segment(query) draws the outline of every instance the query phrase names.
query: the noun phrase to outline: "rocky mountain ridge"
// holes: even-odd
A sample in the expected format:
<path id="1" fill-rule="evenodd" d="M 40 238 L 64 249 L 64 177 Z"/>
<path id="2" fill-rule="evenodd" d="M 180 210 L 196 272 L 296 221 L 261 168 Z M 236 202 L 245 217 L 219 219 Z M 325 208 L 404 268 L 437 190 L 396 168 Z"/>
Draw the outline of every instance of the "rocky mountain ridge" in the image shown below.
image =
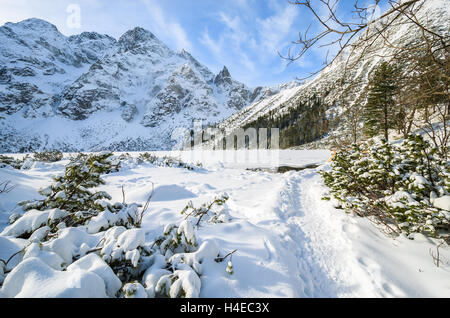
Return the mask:
<path id="1" fill-rule="evenodd" d="M 172 133 L 178 128 L 191 128 L 193 120 L 201 120 L 207 125 L 219 122 L 253 102 L 279 92 L 282 88 L 271 88 L 263 87 L 251 88 L 233 79 L 226 66 L 219 74 L 215 74 L 186 51 L 174 52 L 151 32 L 138 27 L 128 31 L 117 40 L 107 35 L 89 32 L 67 37 L 60 33 L 54 25 L 40 19 L 30 19 L 17 23 L 7 23 L 0 28 L 0 119 L 0 152 L 26 152 L 46 148 L 55 148 L 66 151 L 120 150 L 124 151 L 170 149 L 173 144 Z"/>

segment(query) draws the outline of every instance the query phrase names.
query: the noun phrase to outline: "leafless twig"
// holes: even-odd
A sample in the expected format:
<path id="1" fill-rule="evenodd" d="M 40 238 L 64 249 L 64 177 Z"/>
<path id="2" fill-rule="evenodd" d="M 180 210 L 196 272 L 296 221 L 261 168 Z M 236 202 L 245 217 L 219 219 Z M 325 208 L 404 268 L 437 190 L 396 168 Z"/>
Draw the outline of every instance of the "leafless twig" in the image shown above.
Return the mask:
<path id="1" fill-rule="evenodd" d="M 0 194 L 4 193 L 8 193 L 12 191 L 16 186 L 17 185 L 11 185 L 11 181 L 7 180 L 9 181 L 0 182 Z"/>
<path id="2" fill-rule="evenodd" d="M 141 226 L 143 218 L 149 206 L 151 200 L 155 192 L 154 187 L 154 183 L 152 182 L 151 181 L 152 185 L 152 190 L 146 202 L 139 215 L 138 227 L 139 226 Z"/>
<path id="3" fill-rule="evenodd" d="M 237 249 L 229 253 L 223 257 L 219 257 L 214 260 L 218 263 L 224 262 L 223 261 L 228 257 L 230 257 L 230 262 L 232 259 L 232 255 L 237 252 Z"/>
<path id="4" fill-rule="evenodd" d="M 122 184 L 122 190 L 123 202 L 124 206 L 126 204 L 125 193 L 124 187 Z"/>
<path id="5" fill-rule="evenodd" d="M 441 258 L 440 252 L 440 248 L 446 243 L 444 239 L 443 241 L 439 243 L 436 247 L 436 252 L 435 252 L 430 248 L 429 252 L 431 256 L 433 259 L 434 264 L 439 268 L 442 261 Z"/>

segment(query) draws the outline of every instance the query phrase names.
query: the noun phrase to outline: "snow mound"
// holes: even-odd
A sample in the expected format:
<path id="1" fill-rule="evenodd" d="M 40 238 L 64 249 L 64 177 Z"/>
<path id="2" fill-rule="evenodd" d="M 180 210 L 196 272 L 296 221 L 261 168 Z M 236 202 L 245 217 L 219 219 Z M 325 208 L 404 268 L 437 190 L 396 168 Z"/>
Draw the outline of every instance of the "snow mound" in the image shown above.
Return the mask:
<path id="1" fill-rule="evenodd" d="M 450 211 L 450 196 L 448 195 L 441 197 L 434 200 L 434 203 L 433 203 L 436 208 L 442 209 L 448 211 Z"/>
<path id="2" fill-rule="evenodd" d="M 141 229 L 130 229 L 120 234 L 117 240 L 118 245 L 126 252 L 134 250 L 140 246 L 144 246 L 145 242 L 145 232 Z"/>
<path id="3" fill-rule="evenodd" d="M 27 242 L 24 240 L 6 237 L 0 236 L 0 259 L 6 261 L 15 254 L 20 251 L 25 247 Z M 13 267 L 17 265 L 22 259 L 22 255 L 17 255 L 12 258 L 8 264 L 8 269 Z"/>
<path id="4" fill-rule="evenodd" d="M 81 270 L 76 267 L 64 272 L 55 270 L 38 258 L 33 257 L 25 260 L 18 265 L 6 278 L 2 290 L 3 296 L 7 297 L 28 298 L 107 298 L 105 284 L 103 279 L 95 273 Z"/>
<path id="5" fill-rule="evenodd" d="M 105 281 L 106 291 L 109 297 L 114 297 L 119 290 L 121 288 L 122 284 L 119 278 L 115 275 L 113 271 L 98 255 L 94 254 L 89 254 L 78 260 L 72 264 L 66 269 L 69 271 L 83 271 L 97 274 L 100 277 Z"/>
<path id="6" fill-rule="evenodd" d="M 46 211 L 30 210 L 23 216 L 15 222 L 10 226 L 5 229 L 0 235 L 4 236 L 8 236 L 19 237 L 27 233 L 30 229 L 34 231 L 38 229 L 42 226 L 46 224 L 49 218 L 50 211 Z"/>

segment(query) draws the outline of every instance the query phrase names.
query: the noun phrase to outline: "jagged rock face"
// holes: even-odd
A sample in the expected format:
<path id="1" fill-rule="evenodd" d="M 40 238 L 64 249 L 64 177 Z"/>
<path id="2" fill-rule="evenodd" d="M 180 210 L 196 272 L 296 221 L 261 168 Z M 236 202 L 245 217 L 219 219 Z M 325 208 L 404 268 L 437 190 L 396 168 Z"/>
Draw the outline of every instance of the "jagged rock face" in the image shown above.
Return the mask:
<path id="1" fill-rule="evenodd" d="M 53 115 L 53 102 L 58 99 L 54 98 L 65 86 L 78 77 L 94 62 L 102 56 L 107 47 L 114 44 L 115 40 L 109 37 L 91 33 L 86 33 L 68 38 L 59 33 L 56 27 L 49 23 L 36 19 L 29 19 L 17 24 L 9 23 L 0 28 L 0 63 L 2 67 L 0 71 L 0 111 L 9 115 L 21 112 L 24 117 L 47 117 Z"/>
<path id="2" fill-rule="evenodd" d="M 203 120 L 205 125 L 219 122 L 251 103 L 278 90 L 264 88 L 251 89 L 233 79 L 226 66 L 217 76 L 184 50 L 178 53 L 171 50 L 152 33 L 142 28 L 136 28 L 125 33 L 117 41 L 111 37 L 93 32 L 86 32 L 69 37 L 63 36 L 52 24 L 36 19 L 30 19 L 19 23 L 6 23 L 0 30 L 0 115 L 4 115 L 2 136 L 13 130 L 20 134 L 22 129 L 46 141 L 46 147 L 76 150 L 108 149 L 117 150 L 149 150 L 140 147 L 151 147 L 155 149 L 168 149 L 171 145 L 171 132 L 179 127 L 191 128 L 193 120 Z M 14 148 L 5 145 L 0 138 L 0 152 L 30 149 L 26 144 Z M 46 125 L 43 124 L 42 118 L 47 118 Z"/>
<path id="3" fill-rule="evenodd" d="M 220 116 L 220 110 L 215 99 L 213 88 L 208 84 L 198 71 L 195 71 L 188 63 L 173 72 L 168 79 L 166 87 L 159 92 L 153 100 L 153 105 L 150 106 L 151 111 L 146 114 L 142 121 L 142 125 L 150 127 L 157 127 L 160 120 L 169 120 L 169 117 L 175 114 L 179 121 L 183 121 L 188 124 L 192 119 L 192 114 L 194 112 L 197 120 L 208 120 L 208 118 L 212 118 Z"/>
<path id="4" fill-rule="evenodd" d="M 131 122 L 135 117 L 138 114 L 138 110 L 136 106 L 131 104 L 127 104 L 126 102 L 123 102 L 121 106 L 122 106 L 122 111 L 121 115 L 122 119 L 126 121 L 127 122 Z"/>

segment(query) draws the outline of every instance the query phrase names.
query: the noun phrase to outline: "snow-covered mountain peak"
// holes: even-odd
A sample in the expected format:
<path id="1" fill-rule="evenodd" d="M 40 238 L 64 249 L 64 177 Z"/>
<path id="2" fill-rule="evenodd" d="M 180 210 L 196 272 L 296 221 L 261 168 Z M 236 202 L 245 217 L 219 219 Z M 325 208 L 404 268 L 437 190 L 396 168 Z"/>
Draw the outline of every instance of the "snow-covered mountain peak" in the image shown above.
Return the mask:
<path id="1" fill-rule="evenodd" d="M 181 58 L 187 61 L 192 65 L 200 72 L 207 82 L 212 82 L 214 78 L 215 75 L 205 66 L 200 63 L 187 51 L 183 49 L 177 55 L 181 57 Z"/>
<path id="2" fill-rule="evenodd" d="M 116 150 L 133 150 L 166 149 L 172 147 L 171 132 L 178 127 L 189 128 L 194 120 L 201 120 L 206 124 L 214 124 L 230 116 L 235 112 L 265 95 L 260 93 L 261 87 L 255 90 L 233 79 L 226 66 L 217 76 L 185 50 L 176 53 L 149 31 L 139 27 L 129 30 L 117 40 L 109 36 L 90 31 L 67 37 L 47 22 L 35 18 L 15 24 L 9 23 L 0 29 L 0 63 L 0 116 L 6 119 L 0 120 L 0 141 L 9 140 L 0 144 L 0 152 L 14 151 L 29 151 L 46 147 L 72 151 L 109 149 Z M 271 89 L 264 88 L 265 92 L 271 94 Z M 49 32 L 36 32 L 40 28 Z"/>
<path id="3" fill-rule="evenodd" d="M 130 30 L 125 33 L 119 38 L 118 42 L 121 47 L 126 50 L 130 50 L 134 49 L 138 47 L 149 46 L 155 46 L 153 45 L 162 46 L 167 49 L 165 44 L 158 39 L 153 33 L 147 30 L 140 27 L 135 27 L 134 29 Z"/>
<path id="4" fill-rule="evenodd" d="M 36 18 L 31 18 L 15 23 L 13 23 L 9 22 L 5 23 L 4 27 L 16 29 L 15 30 L 21 29 L 29 31 L 34 31 L 40 33 L 38 34 L 42 34 L 45 32 L 59 33 L 59 32 L 56 26 L 44 20 Z"/>
<path id="5" fill-rule="evenodd" d="M 101 34 L 94 32 L 84 32 L 82 33 L 77 35 L 73 35 L 69 37 L 69 41 L 77 44 L 85 42 L 102 40 L 103 41 L 109 41 L 111 45 L 115 44 L 117 42 L 114 38 L 110 36 L 105 34 Z"/>
<path id="6" fill-rule="evenodd" d="M 226 82 L 229 86 L 230 85 L 232 84 L 232 80 L 231 75 L 229 71 L 225 65 L 223 68 L 216 77 L 215 76 L 214 83 L 219 86 L 222 85 L 224 85 Z"/>

